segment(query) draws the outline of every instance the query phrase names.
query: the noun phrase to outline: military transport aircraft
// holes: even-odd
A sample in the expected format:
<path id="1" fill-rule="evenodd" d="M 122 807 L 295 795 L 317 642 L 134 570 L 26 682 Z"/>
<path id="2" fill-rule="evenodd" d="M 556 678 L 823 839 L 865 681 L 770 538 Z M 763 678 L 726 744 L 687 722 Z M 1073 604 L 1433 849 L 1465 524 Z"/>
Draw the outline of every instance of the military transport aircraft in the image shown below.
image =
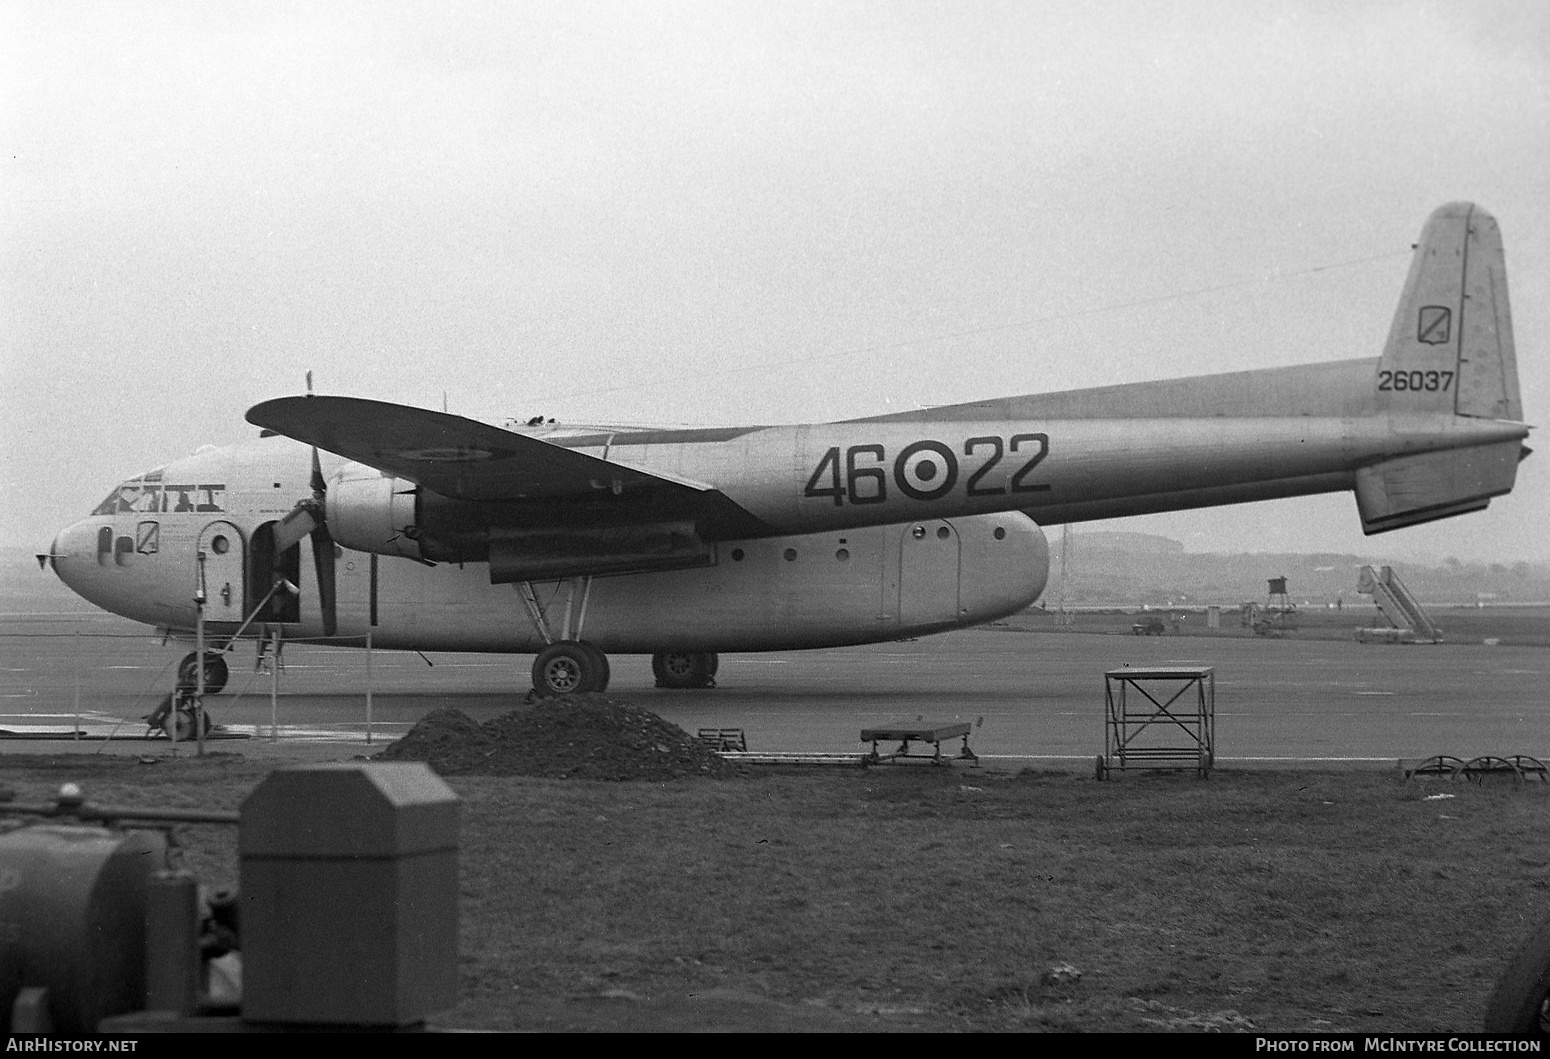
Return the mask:
<path id="1" fill-rule="evenodd" d="M 659 684 L 686 688 L 712 685 L 719 652 L 813 648 L 891 640 L 988 622 L 1030 606 L 1045 588 L 1050 558 L 1042 525 L 1351 489 L 1364 530 L 1373 534 L 1481 509 L 1512 489 L 1525 438 L 1500 235 L 1493 217 L 1470 203 L 1440 207 L 1425 224 L 1382 357 L 1015 397 L 819 425 L 680 429 L 565 426 L 539 420 L 498 426 L 444 413 L 346 397 L 301 395 L 262 402 L 247 413 L 260 438 L 187 456 L 123 483 L 87 518 L 62 531 L 41 561 L 91 603 L 185 638 L 196 625 L 195 587 L 203 570 L 205 633 L 219 649 L 241 635 L 391 648 L 533 654 L 532 685 L 541 696 L 606 688 L 610 653 L 652 653 Z M 208 690 L 225 683 L 225 663 L 213 652 L 204 667 Z"/>

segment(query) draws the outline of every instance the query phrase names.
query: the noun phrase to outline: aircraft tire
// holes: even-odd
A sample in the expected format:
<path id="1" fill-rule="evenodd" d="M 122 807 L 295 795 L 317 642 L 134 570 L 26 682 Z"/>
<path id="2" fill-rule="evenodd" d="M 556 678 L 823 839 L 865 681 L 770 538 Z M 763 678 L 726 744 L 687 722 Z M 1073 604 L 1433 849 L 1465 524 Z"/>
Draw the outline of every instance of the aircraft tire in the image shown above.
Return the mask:
<path id="1" fill-rule="evenodd" d="M 598 648 L 575 641 L 560 641 L 547 646 L 535 659 L 532 669 L 532 681 L 535 694 L 542 698 L 595 691 L 600 680 L 606 683 L 606 659 Z"/>
<path id="2" fill-rule="evenodd" d="M 206 650 L 205 655 L 205 692 L 212 695 L 218 693 L 225 687 L 229 677 L 229 670 L 223 654 Z M 193 688 L 197 683 L 196 659 L 197 652 L 191 652 L 180 662 L 177 673 L 178 684 Z"/>
<path id="3" fill-rule="evenodd" d="M 713 652 L 659 652 L 653 655 L 652 668 L 658 687 L 674 689 L 690 689 L 715 687 L 714 677 L 719 666 L 719 657 Z"/>
<path id="4" fill-rule="evenodd" d="M 597 668 L 597 674 L 592 686 L 586 690 L 600 693 L 606 691 L 611 678 L 611 668 L 606 654 L 594 644 L 588 641 L 576 641 L 580 646 L 592 654 Z"/>
<path id="5" fill-rule="evenodd" d="M 178 709 L 170 712 L 162 722 L 162 729 L 169 739 L 173 738 L 173 728 L 176 724 L 176 739 L 180 742 L 195 741 L 195 712 L 191 709 Z M 209 735 L 213 726 L 208 711 L 201 711 L 200 716 L 205 737 Z"/>
<path id="6" fill-rule="evenodd" d="M 1540 923 L 1519 948 L 1500 977 L 1487 1004 L 1482 1029 L 1487 1033 L 1527 1035 L 1544 1039 L 1550 1036 L 1550 919 Z"/>

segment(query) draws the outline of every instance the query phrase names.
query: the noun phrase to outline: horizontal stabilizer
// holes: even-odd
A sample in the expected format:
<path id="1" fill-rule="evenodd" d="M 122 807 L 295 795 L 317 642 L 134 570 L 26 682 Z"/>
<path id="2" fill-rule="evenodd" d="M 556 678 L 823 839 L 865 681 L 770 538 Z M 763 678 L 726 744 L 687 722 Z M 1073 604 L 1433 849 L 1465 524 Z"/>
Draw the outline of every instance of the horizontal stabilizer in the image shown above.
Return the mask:
<path id="1" fill-rule="evenodd" d="M 1396 458 L 1356 471 L 1355 494 L 1365 534 L 1371 535 L 1486 508 L 1490 498 L 1509 492 L 1513 487 L 1517 465 L 1525 449 L 1517 440 L 1467 448 Z"/>

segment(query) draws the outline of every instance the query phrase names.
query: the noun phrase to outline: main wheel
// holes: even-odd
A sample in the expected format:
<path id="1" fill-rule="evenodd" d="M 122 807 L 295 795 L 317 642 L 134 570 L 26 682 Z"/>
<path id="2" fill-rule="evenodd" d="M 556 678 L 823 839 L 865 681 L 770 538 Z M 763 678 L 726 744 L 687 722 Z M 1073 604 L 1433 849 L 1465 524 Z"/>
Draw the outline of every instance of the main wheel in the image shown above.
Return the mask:
<path id="1" fill-rule="evenodd" d="M 205 694 L 217 694 L 224 688 L 228 680 L 228 667 L 223 654 L 206 651 L 204 657 Z M 197 652 L 190 652 L 179 664 L 177 678 L 178 684 L 191 688 L 195 687 L 197 682 Z"/>
<path id="2" fill-rule="evenodd" d="M 591 653 L 598 670 L 598 676 L 593 687 L 588 690 L 600 693 L 606 691 L 611 677 L 611 668 L 605 653 L 593 643 L 586 641 L 577 641 L 578 645 Z"/>
<path id="3" fill-rule="evenodd" d="M 162 728 L 169 738 L 174 738 L 178 741 L 190 741 L 195 739 L 195 713 L 190 709 L 178 709 L 171 712 L 162 722 Z M 208 712 L 200 711 L 204 736 L 208 736 L 213 727 Z M 177 731 L 174 736 L 174 725 Z"/>
<path id="4" fill-rule="evenodd" d="M 599 681 L 606 683 L 606 659 L 598 649 L 588 644 L 572 641 L 561 641 L 549 645 L 536 657 L 532 669 L 532 680 L 535 693 L 542 698 L 599 690 Z"/>
<path id="5" fill-rule="evenodd" d="M 1526 1035 L 1542 1038 L 1550 1037 L 1550 921 L 1545 921 L 1524 941 L 1500 977 L 1487 1005 L 1482 1028 L 1487 1033 Z"/>
<path id="6" fill-rule="evenodd" d="M 715 674 L 719 664 L 718 656 L 712 652 L 659 652 L 653 656 L 653 671 L 658 687 L 677 689 L 687 689 L 713 687 Z"/>

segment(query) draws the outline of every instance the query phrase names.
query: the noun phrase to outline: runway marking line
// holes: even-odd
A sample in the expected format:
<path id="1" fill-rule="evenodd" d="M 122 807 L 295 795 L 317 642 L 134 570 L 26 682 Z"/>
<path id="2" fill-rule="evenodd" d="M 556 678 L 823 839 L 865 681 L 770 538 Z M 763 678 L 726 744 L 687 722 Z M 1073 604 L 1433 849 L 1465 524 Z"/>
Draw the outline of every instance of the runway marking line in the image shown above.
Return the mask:
<path id="1" fill-rule="evenodd" d="M 1217 757 L 1213 760 L 1218 764 L 1237 762 L 1335 762 L 1388 763 L 1396 761 L 1396 756 L 1371 757 L 1365 756 L 1288 756 L 1284 757 L 1268 756 L 1245 756 L 1241 757 Z M 981 753 L 977 757 L 983 760 L 1028 761 L 1077 761 L 1091 763 L 1098 754 L 1070 755 L 1048 754 L 1026 755 L 987 754 Z"/>

